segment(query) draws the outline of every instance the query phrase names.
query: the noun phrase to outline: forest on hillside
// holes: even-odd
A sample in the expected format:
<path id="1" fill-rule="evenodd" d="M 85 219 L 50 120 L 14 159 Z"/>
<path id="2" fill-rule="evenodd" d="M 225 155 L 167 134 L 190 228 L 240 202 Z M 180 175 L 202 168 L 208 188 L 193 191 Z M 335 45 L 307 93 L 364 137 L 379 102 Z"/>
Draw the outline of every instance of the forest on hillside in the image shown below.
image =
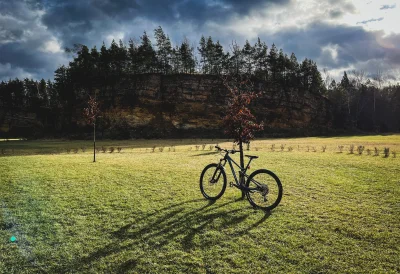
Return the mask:
<path id="1" fill-rule="evenodd" d="M 273 44 L 269 47 L 260 39 L 253 45 L 246 41 L 243 46 L 233 43 L 226 49 L 211 37 L 202 36 L 197 46 L 192 45 L 187 38 L 181 44 L 173 45 L 169 37 L 159 26 L 154 32 L 155 46 L 145 31 L 138 41 L 131 39 L 128 44 L 113 41 L 108 47 L 103 43 L 99 51 L 95 46 L 90 49 L 85 45 L 80 44 L 65 50 L 73 55 L 73 60 L 67 65 L 60 66 L 54 73 L 54 80 L 12 79 L 0 82 L 0 105 L 2 109 L 0 120 L 19 111 L 36 113 L 38 117 L 51 113 L 54 117 L 63 116 L 63 124 L 73 123 L 70 113 L 76 112 L 76 108 L 87 102 L 88 96 L 96 93 L 104 108 L 111 108 L 115 106 L 115 99 L 120 89 L 127 86 L 133 76 L 147 73 L 174 74 L 234 75 L 244 75 L 264 81 L 269 89 L 278 90 L 284 94 L 295 90 L 301 93 L 319 94 L 329 99 L 332 105 L 333 127 L 337 129 L 383 132 L 400 130 L 400 84 L 393 85 L 385 82 L 385 77 L 380 73 L 372 77 L 361 71 L 344 72 L 341 81 L 337 82 L 325 71 L 320 72 L 315 62 L 309 59 L 298 61 L 294 53 L 287 54 Z"/>

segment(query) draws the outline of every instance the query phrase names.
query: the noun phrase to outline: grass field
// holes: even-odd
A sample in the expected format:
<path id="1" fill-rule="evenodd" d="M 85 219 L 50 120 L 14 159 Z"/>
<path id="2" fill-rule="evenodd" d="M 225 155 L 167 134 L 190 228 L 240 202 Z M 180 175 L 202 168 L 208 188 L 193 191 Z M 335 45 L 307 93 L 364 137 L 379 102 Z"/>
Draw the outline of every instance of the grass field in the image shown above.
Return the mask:
<path id="1" fill-rule="evenodd" d="M 254 210 L 246 200 L 240 200 L 240 194 L 236 189 L 228 187 L 224 196 L 215 203 L 209 203 L 202 197 L 198 186 L 200 173 L 206 164 L 219 161 L 220 155 L 208 148 L 216 144 L 231 149 L 233 144 L 222 140 L 154 140 L 108 141 L 98 142 L 99 146 L 122 148 L 121 153 L 99 152 L 94 164 L 90 141 L 0 141 L 0 273 L 400 273 L 400 155 L 383 158 L 384 146 L 400 153 L 400 135 L 326 138 L 307 138 L 256 140 L 251 145 L 249 154 L 261 156 L 251 165 L 251 171 L 261 168 L 268 168 L 280 177 L 285 192 L 280 205 L 270 213 Z M 366 146 L 362 155 L 348 153 L 351 144 Z M 374 147 L 379 148 L 379 156 L 374 156 Z M 339 153 L 338 145 L 343 146 L 343 152 Z M 14 235 L 16 242 L 9 240 Z M 286 145 L 282 152 L 281 143 Z M 270 150 L 275 143 L 275 151 Z"/>

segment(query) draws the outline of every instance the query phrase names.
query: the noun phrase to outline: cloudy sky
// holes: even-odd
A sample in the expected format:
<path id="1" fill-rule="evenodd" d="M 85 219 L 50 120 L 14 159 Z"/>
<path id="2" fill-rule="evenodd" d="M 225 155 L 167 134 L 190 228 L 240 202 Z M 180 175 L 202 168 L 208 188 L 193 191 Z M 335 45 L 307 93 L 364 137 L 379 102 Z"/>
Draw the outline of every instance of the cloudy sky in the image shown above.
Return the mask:
<path id="1" fill-rule="evenodd" d="M 273 42 L 289 54 L 293 51 L 299 60 L 310 58 L 316 61 L 320 70 L 327 68 L 332 76 L 340 78 L 344 70 L 362 70 L 371 75 L 380 70 L 393 82 L 400 82 L 400 0 L 249 0 L 245 1 L 237 0 L 0 0 L 0 80 L 29 77 L 36 79 L 52 79 L 54 70 L 62 64 L 67 64 L 71 57 L 66 54 L 63 49 L 77 43 L 99 47 L 103 41 L 108 45 L 113 39 L 127 41 L 131 38 L 137 38 L 145 31 L 152 34 L 154 29 L 160 24 L 174 43 L 180 43 L 185 36 L 196 46 L 202 34 L 221 41 L 226 50 L 234 40 L 242 46 L 247 38 L 253 44 L 258 36 L 270 46 Z"/>

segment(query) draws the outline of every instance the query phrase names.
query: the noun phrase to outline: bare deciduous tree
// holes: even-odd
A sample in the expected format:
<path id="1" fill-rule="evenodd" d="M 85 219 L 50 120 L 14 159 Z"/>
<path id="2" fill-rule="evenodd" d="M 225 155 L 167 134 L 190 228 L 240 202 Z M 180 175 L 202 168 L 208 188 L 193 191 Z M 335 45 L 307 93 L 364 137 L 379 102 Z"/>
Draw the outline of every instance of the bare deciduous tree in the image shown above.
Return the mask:
<path id="1" fill-rule="evenodd" d="M 100 112 L 100 111 L 97 100 L 96 99 L 96 95 L 94 98 L 90 96 L 87 105 L 88 103 L 88 107 L 84 109 L 84 115 L 86 119 L 86 120 L 89 124 L 93 125 L 93 133 L 94 149 L 93 151 L 94 155 L 93 162 L 96 162 L 96 121 Z"/>

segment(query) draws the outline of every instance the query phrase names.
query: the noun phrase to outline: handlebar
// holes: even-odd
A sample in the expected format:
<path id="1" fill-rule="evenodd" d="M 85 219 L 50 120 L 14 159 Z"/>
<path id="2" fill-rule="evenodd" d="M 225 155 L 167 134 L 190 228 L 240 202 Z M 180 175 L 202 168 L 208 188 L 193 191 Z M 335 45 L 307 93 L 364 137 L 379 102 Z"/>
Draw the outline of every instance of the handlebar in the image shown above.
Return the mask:
<path id="1" fill-rule="evenodd" d="M 216 148 L 220 151 L 223 151 L 227 153 L 234 154 L 238 151 L 234 150 L 230 150 L 220 148 L 222 147 L 217 146 L 214 147 Z"/>

